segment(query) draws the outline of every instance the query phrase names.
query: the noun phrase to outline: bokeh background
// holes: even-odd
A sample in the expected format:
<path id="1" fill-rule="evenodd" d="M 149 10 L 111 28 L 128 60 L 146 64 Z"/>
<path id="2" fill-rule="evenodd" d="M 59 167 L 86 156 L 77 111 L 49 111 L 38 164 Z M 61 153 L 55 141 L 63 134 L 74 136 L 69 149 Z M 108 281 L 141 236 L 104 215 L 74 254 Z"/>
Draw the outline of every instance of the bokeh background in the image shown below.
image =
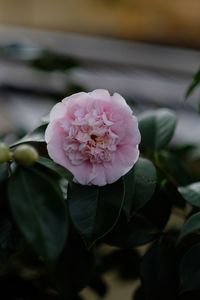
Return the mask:
<path id="1" fill-rule="evenodd" d="M 184 142 L 199 144 L 200 121 L 199 114 L 199 90 L 186 102 L 185 93 L 194 73 L 200 65 L 200 0 L 175 0 L 171 1 L 153 0 L 0 0 L 0 137 L 8 142 L 12 141 L 38 125 L 41 119 L 46 117 L 52 105 L 71 93 L 83 90 L 88 91 L 98 88 L 105 88 L 112 92 L 116 91 L 122 94 L 133 108 L 136 114 L 146 109 L 154 109 L 160 107 L 169 107 L 177 112 L 179 120 L 173 143 L 180 144 Z M 131 299 L 134 289 L 138 282 L 134 283 L 130 274 L 130 280 L 123 281 L 113 272 L 105 274 L 105 281 L 109 283 L 110 288 L 108 295 L 103 299 Z M 87 290 L 83 292 L 87 299 L 97 299 L 96 293 Z M 129 261 L 124 272 L 129 272 L 135 266 Z M 102 251 L 110 251 L 109 248 Z"/>
<path id="2" fill-rule="evenodd" d="M 151 42 L 155 42 L 193 47 L 199 47 L 200 43 L 199 35 L 200 23 L 199 13 L 200 9 L 200 4 L 199 0 L 176 0 L 172 1 L 154 0 L 55 0 L 0 0 L 0 22 L 6 24 L 29 26 L 39 28 L 53 29 L 77 33 L 91 34 L 122 38 L 134 39 Z"/>

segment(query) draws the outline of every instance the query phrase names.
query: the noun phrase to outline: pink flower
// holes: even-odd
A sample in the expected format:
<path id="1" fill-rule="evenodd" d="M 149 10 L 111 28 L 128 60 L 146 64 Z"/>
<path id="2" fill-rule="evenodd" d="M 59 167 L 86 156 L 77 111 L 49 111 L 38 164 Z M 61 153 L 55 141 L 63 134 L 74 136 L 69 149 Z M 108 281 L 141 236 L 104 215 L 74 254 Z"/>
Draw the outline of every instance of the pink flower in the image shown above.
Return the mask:
<path id="1" fill-rule="evenodd" d="M 50 122 L 45 133 L 45 138 L 49 155 L 54 161 L 69 170 L 74 176 L 75 181 L 84 185 L 96 185 L 101 186 L 115 182 L 117 180 L 131 169 L 137 160 L 139 155 L 138 145 L 140 142 L 140 133 L 138 129 L 138 123 L 136 118 L 122 96 L 116 93 L 112 96 L 105 90 L 99 89 L 89 93 L 81 92 L 66 98 L 61 102 L 55 105 L 51 111 L 50 116 Z"/>

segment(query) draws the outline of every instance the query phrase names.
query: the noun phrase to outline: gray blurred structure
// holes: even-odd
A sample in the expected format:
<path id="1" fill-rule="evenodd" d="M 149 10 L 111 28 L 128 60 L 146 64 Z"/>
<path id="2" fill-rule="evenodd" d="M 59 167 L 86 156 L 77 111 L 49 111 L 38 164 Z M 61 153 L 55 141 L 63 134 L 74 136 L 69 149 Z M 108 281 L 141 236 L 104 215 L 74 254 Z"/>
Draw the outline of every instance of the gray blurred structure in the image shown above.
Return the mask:
<path id="1" fill-rule="evenodd" d="M 20 28 L 0 27 L 0 47 L 12 43 L 21 43 L 29 48 L 30 55 L 42 47 L 61 54 L 71 55 L 79 60 L 80 66 L 66 73 L 62 72 L 46 72 L 33 69 L 25 63 L 26 57 L 9 60 L 0 56 L 0 126 L 3 126 L 1 119 L 5 119 L 6 126 L 25 126 L 28 130 L 34 127 L 41 116 L 48 112 L 53 103 L 50 99 L 39 96 L 17 95 L 13 92 L 3 92 L 3 86 L 8 86 L 42 91 L 61 92 L 68 82 L 83 85 L 87 91 L 97 88 L 105 88 L 112 92 L 116 91 L 142 107 L 170 107 L 177 111 L 180 120 L 176 132 L 176 141 L 186 141 L 190 143 L 200 143 L 200 119 L 197 113 L 198 103 L 198 90 L 189 100 L 185 101 L 184 96 L 185 91 L 200 63 L 200 52 L 192 50 L 173 48 L 163 46 L 132 42 L 128 41 L 85 36 L 54 32 Z"/>

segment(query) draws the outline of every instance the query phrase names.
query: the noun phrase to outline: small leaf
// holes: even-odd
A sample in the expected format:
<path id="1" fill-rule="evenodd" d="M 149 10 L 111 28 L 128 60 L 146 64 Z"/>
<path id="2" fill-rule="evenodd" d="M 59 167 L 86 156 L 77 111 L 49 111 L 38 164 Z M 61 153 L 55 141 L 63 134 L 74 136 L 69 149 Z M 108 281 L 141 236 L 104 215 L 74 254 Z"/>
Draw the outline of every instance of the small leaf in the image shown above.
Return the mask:
<path id="1" fill-rule="evenodd" d="M 124 186 L 122 178 L 116 182 L 102 187 L 92 186 L 85 186 L 78 184 L 73 184 L 70 192 L 69 201 L 69 209 L 71 216 L 73 222 L 75 226 L 80 233 L 88 247 L 91 247 L 96 241 L 104 236 L 113 228 L 117 221 L 119 217 L 120 213 L 122 209 L 124 198 Z"/>
<path id="2" fill-rule="evenodd" d="M 194 232 L 196 232 L 200 230 L 200 212 L 199 212 L 195 214 L 190 217 L 182 227 L 180 234 L 180 238 L 178 239 L 182 239 L 188 235 Z"/>
<path id="3" fill-rule="evenodd" d="M 189 96 L 191 96 L 194 91 L 200 84 L 200 69 L 199 69 L 194 76 L 191 83 L 190 84 L 186 91 L 186 95 L 185 96 L 186 100 Z"/>
<path id="4" fill-rule="evenodd" d="M 47 125 L 48 124 L 43 124 L 35 129 L 30 133 L 29 133 L 21 139 L 12 144 L 11 147 L 14 147 L 21 144 L 26 143 L 44 143 L 45 141 L 44 136 Z"/>
<path id="5" fill-rule="evenodd" d="M 66 169 L 60 165 L 57 164 L 53 161 L 52 160 L 45 157 L 40 156 L 40 157 L 37 163 L 47 168 L 56 173 L 60 176 L 69 180 L 72 180 L 73 178 L 73 176 L 70 171 Z"/>
<path id="6" fill-rule="evenodd" d="M 47 176 L 40 172 L 30 169 L 21 168 L 9 179 L 8 186 L 8 193 L 11 210 L 20 230 L 33 249 L 46 261 L 52 261 L 56 259 L 63 249 L 67 236 L 67 230 L 68 226 L 67 221 L 67 216 L 65 204 L 58 186 L 54 186 Z"/>
<path id="7" fill-rule="evenodd" d="M 141 144 L 144 148 L 148 148 L 155 151 L 160 150 L 167 146 L 173 136 L 176 125 L 176 116 L 174 112 L 168 109 L 158 109 L 160 110 L 153 111 L 149 111 L 142 114 L 138 117 L 139 121 L 139 128 L 141 133 L 142 141 L 141 139 Z"/>
<path id="8" fill-rule="evenodd" d="M 132 169 L 124 176 L 125 190 L 125 197 L 124 210 L 128 218 L 129 218 L 134 211 L 138 210 L 146 204 L 151 198 L 154 192 L 156 185 L 156 170 L 152 162 L 146 159 L 140 158 Z"/>
<path id="9" fill-rule="evenodd" d="M 199 207 L 200 207 L 200 182 L 196 182 L 196 183 L 191 184 L 187 186 L 179 187 L 178 190 L 181 194 L 184 199 L 188 202 L 194 206 Z"/>

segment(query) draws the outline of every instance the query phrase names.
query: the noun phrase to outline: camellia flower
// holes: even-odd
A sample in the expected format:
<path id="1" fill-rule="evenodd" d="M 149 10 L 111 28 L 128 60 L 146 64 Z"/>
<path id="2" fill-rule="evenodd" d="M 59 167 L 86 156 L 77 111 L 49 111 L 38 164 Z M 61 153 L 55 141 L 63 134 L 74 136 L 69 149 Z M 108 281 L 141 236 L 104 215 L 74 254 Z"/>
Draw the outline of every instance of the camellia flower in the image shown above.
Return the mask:
<path id="1" fill-rule="evenodd" d="M 123 97 L 116 93 L 111 96 L 107 90 L 98 89 L 89 93 L 81 92 L 68 97 L 53 107 L 50 113 L 50 122 L 45 133 L 45 138 L 49 155 L 54 161 L 69 170 L 74 176 L 75 181 L 84 185 L 94 185 L 101 186 L 115 182 L 117 180 L 131 169 L 137 160 L 139 155 L 138 145 L 140 142 L 140 133 L 138 129 L 138 122 Z"/>

